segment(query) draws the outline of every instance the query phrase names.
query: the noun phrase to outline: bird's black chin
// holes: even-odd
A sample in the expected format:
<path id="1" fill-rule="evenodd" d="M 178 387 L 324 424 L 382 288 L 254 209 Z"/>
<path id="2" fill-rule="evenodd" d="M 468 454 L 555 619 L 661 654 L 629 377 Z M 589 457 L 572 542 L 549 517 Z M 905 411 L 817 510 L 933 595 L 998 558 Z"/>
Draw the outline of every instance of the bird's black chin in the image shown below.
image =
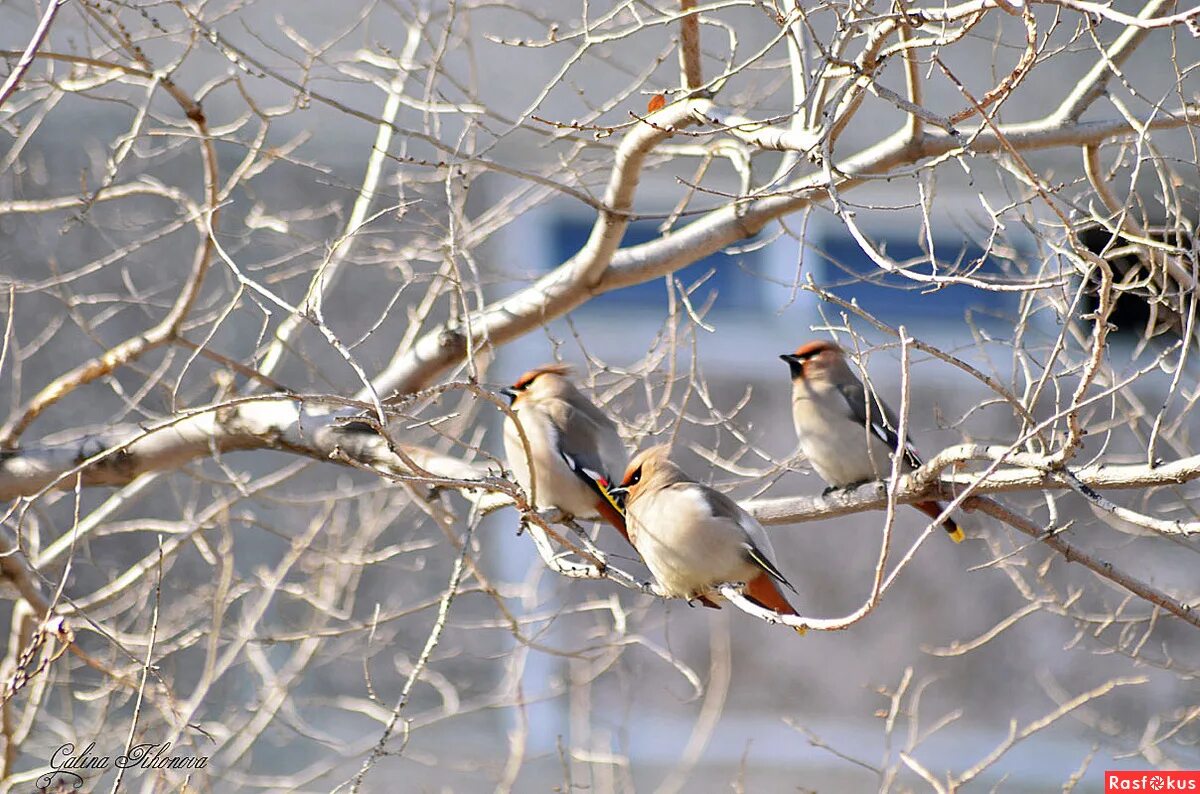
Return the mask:
<path id="1" fill-rule="evenodd" d="M 510 405 L 514 403 L 518 393 L 514 389 L 510 388 L 503 388 L 499 390 L 499 393 L 506 397 L 509 401 Z"/>

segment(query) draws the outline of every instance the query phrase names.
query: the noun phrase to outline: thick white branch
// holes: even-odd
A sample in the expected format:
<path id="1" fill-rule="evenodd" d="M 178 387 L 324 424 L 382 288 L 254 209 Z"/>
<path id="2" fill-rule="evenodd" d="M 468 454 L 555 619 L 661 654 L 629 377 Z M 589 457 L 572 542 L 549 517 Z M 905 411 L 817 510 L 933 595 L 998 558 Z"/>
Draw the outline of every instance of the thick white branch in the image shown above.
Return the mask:
<path id="1" fill-rule="evenodd" d="M 84 485 L 124 485 L 144 473 L 176 469 L 196 459 L 242 450 L 279 449 L 321 460 L 352 461 L 400 477 L 414 476 L 403 457 L 390 449 L 385 439 L 375 433 L 346 431 L 341 418 L 326 404 L 284 396 L 255 397 L 191 411 L 171 420 L 145 428 L 126 424 L 58 443 L 39 443 L 0 452 L 0 500 L 33 496 L 50 487 L 73 487 L 77 475 Z M 481 479 L 487 475 L 480 467 L 417 447 L 403 446 L 401 452 L 434 476 L 452 481 Z"/>
<path id="2" fill-rule="evenodd" d="M 401 350 L 373 384 L 379 394 L 409 393 L 428 384 L 465 358 L 468 347 L 463 328 L 470 327 L 475 337 L 470 348 L 506 343 L 580 306 L 596 295 L 666 275 L 760 232 L 769 222 L 828 198 L 826 170 L 821 168 L 763 197 L 715 210 L 666 236 L 645 244 L 614 250 L 615 229 L 624 229 L 624 217 L 602 213 L 584 250 L 533 285 L 476 312 L 469 324 L 443 325 L 425 334 L 409 349 Z M 838 191 L 850 190 L 870 177 L 960 150 L 977 154 L 996 152 L 1007 147 L 1022 151 L 1097 143 L 1137 133 L 1125 119 L 1068 124 L 1047 118 L 1035 122 L 977 128 L 952 135 L 933 128 L 914 139 L 906 127 L 870 147 L 834 165 Z M 630 200 L 643 158 L 653 145 L 697 116 L 711 112 L 711 103 L 700 101 L 667 107 L 653 116 L 654 126 L 644 122 L 628 135 L 621 148 L 631 147 L 641 154 L 620 154 L 608 194 L 609 200 Z M 1147 129 L 1174 129 L 1200 120 L 1200 109 L 1189 107 L 1159 114 Z M 808 147 L 808 138 L 800 135 L 796 145 Z M 627 212 L 629 204 L 623 203 L 610 209 Z M 776 144 L 791 139 L 779 135 Z"/>
<path id="3" fill-rule="evenodd" d="M 0 453 L 0 499 L 28 498 L 52 486 L 73 487 L 75 475 L 82 476 L 84 485 L 124 485 L 143 473 L 173 470 L 199 458 L 240 450 L 277 449 L 328 461 L 353 463 L 418 481 L 402 457 L 389 449 L 386 440 L 372 432 L 347 432 L 342 417 L 331 411 L 328 403 L 269 395 L 201 409 L 149 428 L 126 425 L 56 443 L 40 443 Z M 949 499 L 969 487 L 975 495 L 1028 491 L 1077 489 L 1076 482 L 1094 490 L 1118 490 L 1180 484 L 1200 479 L 1200 454 L 1151 467 L 1145 464 L 1097 464 L 1072 470 L 1069 476 L 1044 467 L 1040 456 L 1012 452 L 1006 447 L 965 444 L 950 447 L 935 455 L 921 470 L 902 479 L 895 498 L 898 504 L 909 504 L 934 497 Z M 887 498 L 881 483 L 872 483 L 826 496 L 765 498 L 743 501 L 743 506 L 766 525 L 801 523 L 886 508 Z M 413 446 L 402 446 L 401 453 L 435 476 L 451 482 L 447 487 L 465 487 L 471 481 L 483 483 L 490 474 L 484 466 Z M 947 471 L 959 463 L 995 460 L 1000 456 L 1015 466 L 994 471 L 982 481 L 972 473 Z"/>
<path id="4" fill-rule="evenodd" d="M 400 351 L 374 382 L 378 394 L 410 393 L 465 358 L 467 351 L 504 344 L 577 307 L 609 288 L 597 288 L 621 242 L 629 220 L 629 212 L 646 157 L 658 143 L 672 136 L 676 130 L 695 124 L 711 104 L 706 100 L 689 100 L 666 107 L 652 115 L 652 119 L 634 125 L 614 154 L 614 164 L 605 195 L 604 208 L 598 216 L 586 244 L 574 256 L 531 286 L 476 312 L 467 323 L 442 326 L 425 334 L 409 349 Z M 467 328 L 474 338 L 466 339 Z"/>
<path id="5" fill-rule="evenodd" d="M 391 479 L 488 493 L 512 490 L 508 483 L 493 476 L 482 466 L 416 447 L 392 448 L 382 436 L 372 432 L 348 431 L 327 403 L 278 396 L 251 398 L 201 409 L 151 428 L 119 427 L 67 442 L 36 445 L 0 453 L 0 498 L 32 497 L 48 488 L 73 486 L 78 476 L 84 485 L 121 485 L 144 473 L 176 468 L 194 459 L 238 450 L 275 449 L 375 470 Z M 950 499 L 970 486 L 973 498 L 967 507 L 979 509 L 1046 543 L 1060 554 L 1200 627 L 1200 616 L 1190 606 L 1047 532 L 982 495 L 989 493 L 1071 488 L 1096 502 L 1088 489 L 1144 488 L 1200 480 L 1200 455 L 1157 466 L 1134 464 L 1088 466 L 1069 473 L 1039 468 L 1040 457 L 999 447 L 962 445 L 939 452 L 924 468 L 900 480 L 893 495 L 894 503 L 910 503 L 934 496 Z M 742 505 L 765 524 L 798 523 L 888 507 L 888 495 L 880 482 L 824 497 L 797 497 L 747 500 Z M 622 586 L 645 592 L 647 587 L 623 571 L 570 561 L 555 552 L 543 526 L 530 526 L 540 554 L 554 571 L 572 577 L 609 579 Z M 867 607 L 841 618 L 784 617 L 755 606 L 727 587 L 723 592 L 735 606 L 761 618 L 801 628 L 838 631 L 865 617 Z M 31 603 L 44 603 L 35 579 L 16 555 L 6 553 L 1 574 L 18 585 Z M 999 470 L 982 480 L 969 473 L 938 474 L 961 462 L 999 459 L 1032 465 Z"/>
<path id="6" fill-rule="evenodd" d="M 1075 481 L 1094 490 L 1136 489 L 1179 484 L 1200 479 L 1200 454 L 1152 467 L 1145 464 L 1096 464 L 1071 470 L 1070 474 L 1047 468 L 1041 456 L 1010 452 L 1008 447 L 965 444 L 947 448 L 931 459 L 921 470 L 906 477 L 896 496 L 897 503 L 910 504 L 931 498 L 951 499 L 969 487 L 975 496 L 1014 492 L 1076 489 Z M 882 483 L 868 483 L 857 488 L 820 497 L 790 497 L 757 499 L 744 502 L 743 506 L 763 524 L 776 525 L 826 519 L 871 510 L 886 509 L 887 499 Z M 975 461 L 994 461 L 1001 458 L 1017 465 L 992 472 L 982 481 L 977 474 L 944 471 L 957 464 Z M 940 472 L 940 476 L 935 482 L 930 475 Z"/>

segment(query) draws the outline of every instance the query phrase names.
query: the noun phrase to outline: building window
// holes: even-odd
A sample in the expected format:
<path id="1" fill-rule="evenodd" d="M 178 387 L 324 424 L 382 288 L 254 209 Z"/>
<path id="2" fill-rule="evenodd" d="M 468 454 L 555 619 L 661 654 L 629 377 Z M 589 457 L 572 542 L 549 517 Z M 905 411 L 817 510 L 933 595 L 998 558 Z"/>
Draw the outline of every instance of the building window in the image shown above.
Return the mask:
<path id="1" fill-rule="evenodd" d="M 890 325 L 922 323 L 931 321 L 961 323 L 969 310 L 974 322 L 982 324 L 1016 315 L 1019 293 L 995 291 L 964 284 L 937 286 L 916 281 L 899 274 L 885 272 L 864 252 L 852 236 L 826 235 L 811 251 L 814 279 L 821 286 L 844 300 L 853 301 L 876 318 Z M 941 273 L 969 275 L 983 281 L 1005 282 L 1012 279 L 1003 263 L 973 244 L 934 239 L 934 250 Z M 930 273 L 929 255 L 912 236 L 897 236 L 874 241 L 888 258 L 900 265 L 916 266 L 921 273 Z"/>

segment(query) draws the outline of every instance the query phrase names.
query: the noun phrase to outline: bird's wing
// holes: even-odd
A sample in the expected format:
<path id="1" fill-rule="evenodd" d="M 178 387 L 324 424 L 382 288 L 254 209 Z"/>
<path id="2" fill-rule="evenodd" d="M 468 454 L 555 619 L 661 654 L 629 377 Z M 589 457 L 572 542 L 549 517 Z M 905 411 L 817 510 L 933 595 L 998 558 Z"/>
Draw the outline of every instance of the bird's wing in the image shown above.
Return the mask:
<path id="1" fill-rule="evenodd" d="M 620 511 L 608 490 L 614 486 L 613 478 L 617 467 L 623 464 L 619 459 L 612 460 L 614 441 L 619 448 L 620 442 L 614 423 L 591 405 L 592 410 L 579 409 L 562 400 L 555 400 L 546 406 L 554 432 L 554 438 L 558 453 L 569 468 L 607 503 Z"/>
<path id="2" fill-rule="evenodd" d="M 709 509 L 714 517 L 733 521 L 744 533 L 744 544 L 747 557 L 772 578 L 795 592 L 795 589 L 770 558 L 773 553 L 770 542 L 765 530 L 757 520 L 726 495 L 710 487 L 699 484 L 694 484 L 703 495 Z"/>
<path id="3" fill-rule="evenodd" d="M 902 450 L 907 463 L 914 469 L 921 466 L 922 462 L 917 451 L 910 438 L 906 438 L 902 446 L 897 433 L 898 421 L 892 409 L 872 392 L 868 393 L 863 384 L 856 378 L 850 382 L 840 383 L 835 387 L 844 399 L 848 418 L 859 427 L 865 426 L 892 451 Z"/>

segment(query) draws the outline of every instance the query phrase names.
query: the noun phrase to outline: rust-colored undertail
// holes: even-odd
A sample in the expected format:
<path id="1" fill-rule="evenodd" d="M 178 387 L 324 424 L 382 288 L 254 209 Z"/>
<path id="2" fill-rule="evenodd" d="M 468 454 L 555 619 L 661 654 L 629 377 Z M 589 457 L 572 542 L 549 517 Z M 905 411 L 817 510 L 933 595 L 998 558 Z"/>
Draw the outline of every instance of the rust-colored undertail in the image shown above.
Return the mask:
<path id="1" fill-rule="evenodd" d="M 615 527 L 626 540 L 632 545 L 627 529 L 624 513 L 616 500 L 609 491 L 611 484 L 608 479 L 599 473 L 583 467 L 576 463 L 572 457 L 563 454 L 564 459 L 578 477 L 596 494 L 597 498 L 595 505 L 597 512 L 605 521 Z"/>
<path id="2" fill-rule="evenodd" d="M 630 541 L 624 516 L 609 500 L 598 500 L 596 506 L 597 511 L 603 519 L 617 529 L 626 541 Z"/>
<path id="3" fill-rule="evenodd" d="M 943 508 L 941 504 L 935 501 L 927 501 L 925 502 L 915 503 L 913 506 L 933 519 L 937 519 L 941 515 Z M 955 543 L 960 543 L 964 540 L 965 536 L 961 529 L 952 518 L 946 517 L 942 524 L 943 527 Z"/>
<path id="4" fill-rule="evenodd" d="M 783 615 L 795 615 L 799 614 L 786 599 L 779 589 L 777 583 L 764 571 L 747 584 L 743 592 L 745 596 L 757 604 L 765 608 L 770 609 Z M 801 627 L 792 627 L 802 636 L 808 631 Z"/>

